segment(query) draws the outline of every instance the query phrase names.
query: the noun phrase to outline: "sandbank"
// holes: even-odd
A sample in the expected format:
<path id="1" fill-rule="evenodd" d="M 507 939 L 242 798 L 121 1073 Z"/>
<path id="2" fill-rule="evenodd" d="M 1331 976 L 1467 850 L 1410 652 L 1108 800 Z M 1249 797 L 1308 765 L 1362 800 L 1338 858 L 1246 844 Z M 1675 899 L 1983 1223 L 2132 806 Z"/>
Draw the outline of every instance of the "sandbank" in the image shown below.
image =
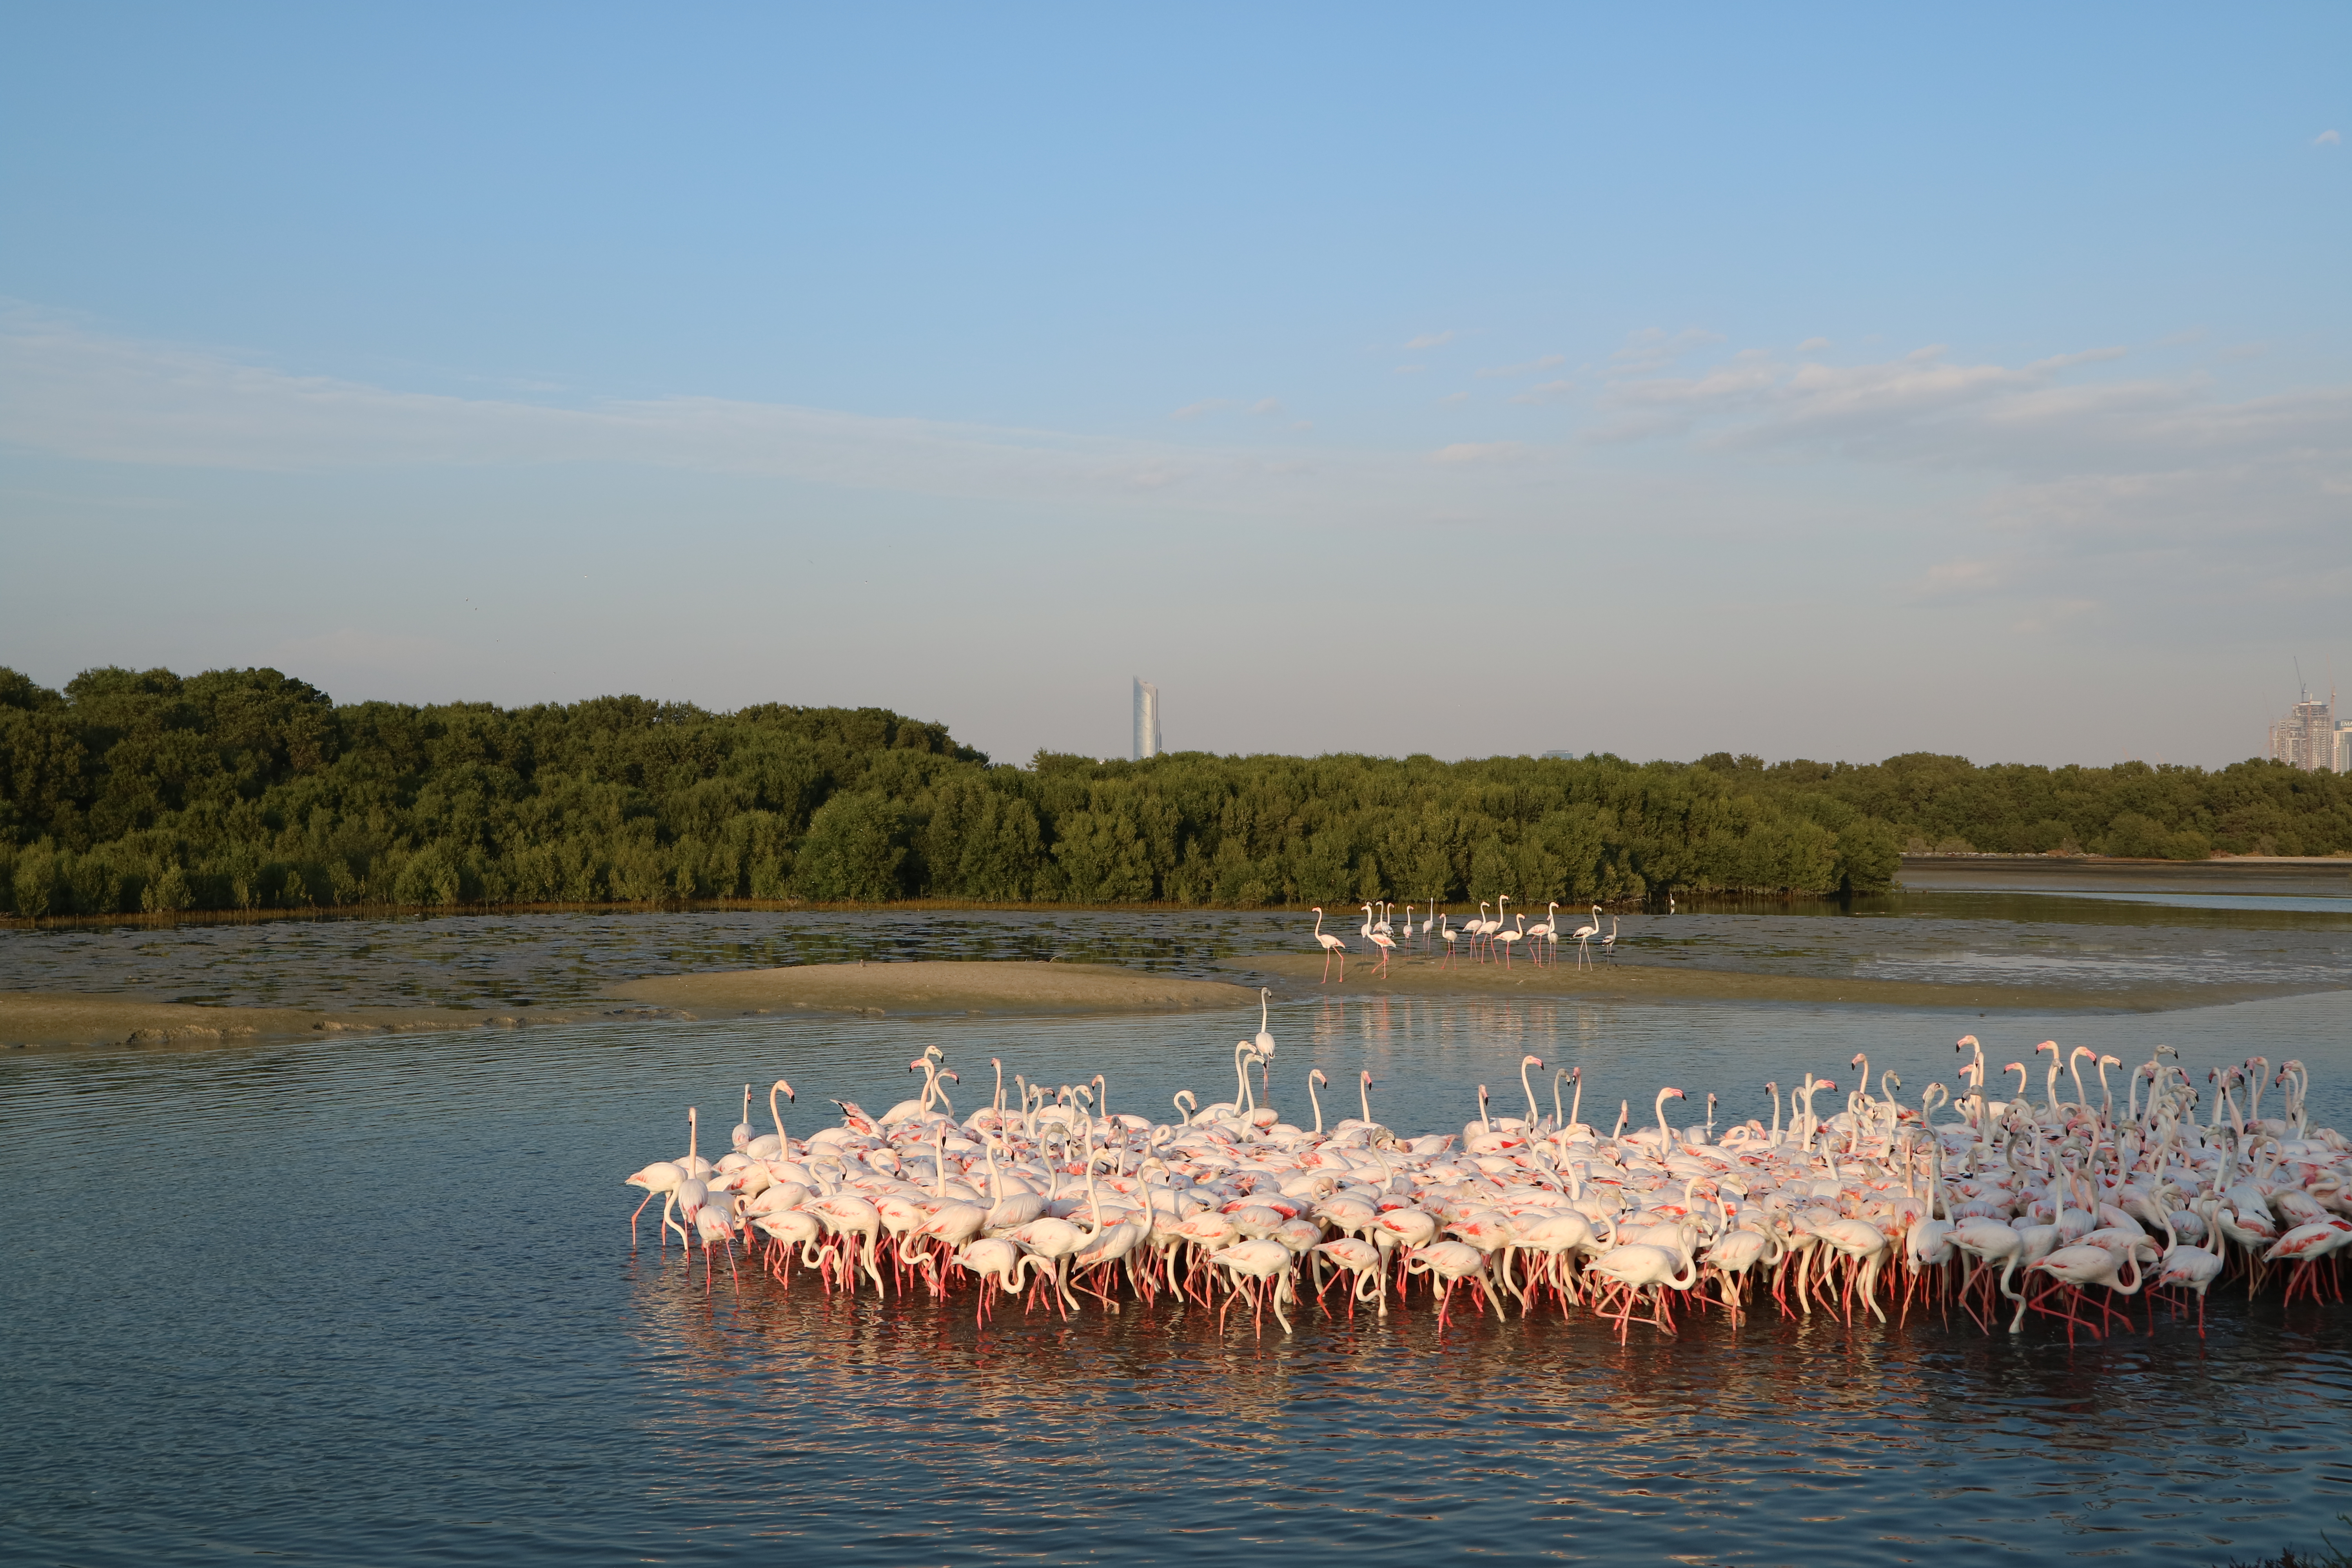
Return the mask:
<path id="1" fill-rule="evenodd" d="M 609 986 L 599 999 L 575 1004 L 493 1009 L 402 1006 L 339 1009 L 197 1005 L 100 994 L 0 992 L 0 1048 L 116 1045 L 184 1047 L 363 1033 L 427 1032 L 616 1021 L 712 1019 L 810 1011 L 870 1015 L 984 1013 L 1049 1014 L 1154 1012 L 1238 1008 L 1257 1001 L 1256 990 L 1237 984 L 1141 973 L 1112 965 L 1066 963 L 926 962 L 811 965 L 640 978 Z"/>
<path id="2" fill-rule="evenodd" d="M 1910 1008 L 2149 1011 L 2217 1005 L 2284 994 L 2301 988 L 2221 984 L 2105 990 L 1782 975 L 1676 965 L 1597 963 L 1588 967 L 1517 963 L 1507 968 L 1494 963 L 1443 966 L 1433 958 L 1392 959 L 1385 978 L 1376 973 L 1377 963 L 1350 959 L 1343 984 L 1335 965 L 1328 985 L 1319 981 L 1325 963 L 1320 954 L 1273 953 L 1237 959 L 1226 966 L 1280 978 L 1286 994 L 1355 993 L 1442 996 L 1571 996 L 1629 1001 L 1711 1000 L 1865 1005 Z"/>
<path id="3" fill-rule="evenodd" d="M 578 1021 L 604 1015 L 598 1007 L 537 1007 L 499 1010 L 407 1006 L 326 1009 L 218 1005 L 145 1000 L 130 994 L 0 992 L 0 1047 L 89 1045 L 198 1046 L 268 1038 L 316 1037 L 348 1033 L 427 1032 Z"/>
<path id="4" fill-rule="evenodd" d="M 698 1018 L 806 1010 L 909 1013 L 1003 1012 L 1035 1013 L 1161 1012 L 1238 1007 L 1257 1001 L 1257 991 L 1237 984 L 1143 973 L 1108 964 L 1022 961 L 920 961 L 898 963 L 843 963 L 648 977 L 609 987 L 606 995 L 683 1011 Z"/>

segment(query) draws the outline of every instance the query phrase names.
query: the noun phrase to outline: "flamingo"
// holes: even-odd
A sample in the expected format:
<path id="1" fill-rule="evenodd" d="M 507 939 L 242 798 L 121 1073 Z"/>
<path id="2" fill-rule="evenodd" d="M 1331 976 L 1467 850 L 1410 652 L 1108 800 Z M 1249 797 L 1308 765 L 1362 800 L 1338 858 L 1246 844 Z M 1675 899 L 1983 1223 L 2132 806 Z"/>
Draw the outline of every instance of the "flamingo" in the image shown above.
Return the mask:
<path id="1" fill-rule="evenodd" d="M 1614 945 L 1618 938 L 1619 919 L 1616 915 L 1611 914 L 1611 930 L 1601 940 L 1604 957 L 1613 962 Z"/>
<path id="2" fill-rule="evenodd" d="M 1558 941 L 1557 925 L 1557 912 L 1559 906 L 1556 901 L 1549 904 L 1545 921 L 1524 930 L 1532 957 L 1536 942 L 1539 941 L 1546 942 L 1555 958 Z"/>
<path id="3" fill-rule="evenodd" d="M 1276 1049 L 1276 1041 L 1270 1031 L 1269 1011 L 1271 992 L 1270 988 L 1261 986 L 1261 1027 L 1254 1040 L 1255 1048 L 1264 1057 L 1271 1058 Z"/>
<path id="4" fill-rule="evenodd" d="M 1498 932 L 1494 940 L 1501 946 L 1507 969 L 1510 966 L 1511 954 L 1516 949 L 1516 944 L 1525 939 L 1524 914 L 1514 917 L 1518 923 L 1517 927 L 1512 930 Z"/>
<path id="5" fill-rule="evenodd" d="M 788 1161 L 790 1157 L 789 1144 L 776 1103 L 776 1095 L 781 1091 L 788 1100 L 795 1098 L 792 1087 L 785 1079 L 779 1079 L 772 1084 L 769 1092 L 769 1102 L 775 1132 L 752 1139 L 744 1146 L 743 1152 L 752 1159 L 761 1161 Z"/>
<path id="6" fill-rule="evenodd" d="M 1368 904 L 1363 906 L 1366 916 L 1365 936 L 1381 952 L 1381 962 L 1377 972 L 1385 975 L 1390 954 L 1397 945 L 1394 939 L 1385 931 L 1373 927 L 1370 922 L 1371 906 Z"/>
<path id="7" fill-rule="evenodd" d="M 1527 1119 L 1491 1116 L 1486 1086 L 1462 1132 L 1402 1139 L 1371 1121 L 1369 1068 L 1358 1074 L 1360 1117 L 1327 1123 L 1321 1067 L 1307 1074 L 1312 1130 L 1283 1123 L 1249 1073 L 1273 1054 L 1244 1038 L 1234 1045 L 1235 1101 L 1202 1111 L 1187 1089 L 1166 1124 L 1110 1113 L 1104 1074 L 1056 1089 L 1013 1074 L 1020 1107 L 1007 1115 L 1001 1061 L 993 1103 L 959 1125 L 944 1093 L 952 1078 L 934 1050 L 908 1065 L 929 1075 L 915 1114 L 882 1125 L 843 1099 L 841 1124 L 817 1130 L 796 1150 L 780 1113 L 793 1086 L 776 1079 L 769 1093 L 772 1134 L 745 1138 L 714 1166 L 698 1156 L 698 1111 L 688 1107 L 688 1150 L 623 1179 L 643 1192 L 630 1224 L 662 1193 L 661 1230 L 703 1249 L 708 1293 L 720 1247 L 740 1289 L 734 1241 L 756 1242 L 779 1282 L 805 1268 L 855 1293 L 862 1273 L 882 1292 L 919 1274 L 940 1299 L 978 1275 L 980 1324 L 1006 1293 L 1068 1317 L 1088 1295 L 1111 1312 L 1165 1286 L 1208 1305 L 1223 1282 L 1225 1316 L 1241 1293 L 1289 1326 L 1298 1274 L 1311 1272 L 1319 1302 L 1333 1269 L 1351 1279 L 1347 1310 L 1429 1276 L 1449 1323 L 1455 1284 L 1472 1283 L 1488 1306 L 1593 1310 L 1626 1334 L 1635 1316 L 1672 1333 L 1675 1296 L 1698 1289 L 1737 1319 L 1762 1295 L 1793 1316 L 1816 1305 L 1886 1319 L 1878 1287 L 1891 1277 L 1901 1300 L 1951 1294 L 1990 1332 L 1996 1310 L 2017 1333 L 2032 1312 L 2102 1333 L 2134 1292 L 2205 1303 L 2224 1278 L 2296 1297 L 2326 1289 L 2352 1240 L 2338 1133 L 2306 1123 L 2307 1069 L 2254 1059 L 2215 1071 L 2211 1118 L 2160 1049 L 2121 1120 L 2103 1069 L 2121 1058 L 2051 1051 L 2045 1102 L 2028 1102 L 2023 1062 L 2014 1101 L 1945 1124 L 1946 1085 L 1928 1084 L 1915 1112 L 1899 1106 L 1895 1069 L 1858 1052 L 1843 1112 L 1824 1121 L 1813 1103 L 1838 1086 L 1808 1071 L 1784 1113 L 1776 1079 L 1772 1119 L 1718 1130 L 1712 1093 L 1705 1121 L 1676 1132 L 1664 1108 L 1684 1090 L 1659 1089 L 1652 1125 L 1628 1136 L 1629 1103 L 1606 1140 L 1580 1121 L 1581 1070 L 1555 1071 L 1553 1116 L 1539 1117 L 1530 1052 L 1518 1064 Z M 2078 1068 L 2086 1056 L 2102 1069 L 2095 1107 Z M 2055 1099 L 2060 1068 L 2078 1073 L 2074 1101 Z M 1261 1038 L 1270 1037 L 1270 987 L 1261 987 Z M 2285 1091 L 2267 1118 L 2252 1089 Z"/>
<path id="8" fill-rule="evenodd" d="M 1345 956 L 1348 950 L 1338 935 L 1323 932 L 1320 929 L 1325 911 L 1319 907 L 1314 907 L 1311 911 L 1318 917 L 1314 934 L 1316 940 L 1325 952 L 1326 961 L 1322 981 L 1318 984 L 1328 982 L 1331 958 L 1337 954 L 1340 963 L 1340 979 L 1344 984 Z"/>
<path id="9" fill-rule="evenodd" d="M 1599 933 L 1600 926 L 1601 907 L 1596 903 L 1592 908 L 1592 919 L 1590 922 L 1576 929 L 1571 934 L 1580 945 L 1580 966 L 1590 963 L 1589 939 Z"/>

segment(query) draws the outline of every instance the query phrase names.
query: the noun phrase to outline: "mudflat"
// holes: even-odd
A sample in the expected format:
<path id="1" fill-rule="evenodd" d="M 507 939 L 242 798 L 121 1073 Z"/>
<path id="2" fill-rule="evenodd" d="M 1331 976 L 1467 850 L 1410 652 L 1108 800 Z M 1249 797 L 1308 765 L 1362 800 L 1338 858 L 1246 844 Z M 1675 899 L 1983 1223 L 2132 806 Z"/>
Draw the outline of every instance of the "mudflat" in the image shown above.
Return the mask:
<path id="1" fill-rule="evenodd" d="M 803 1009 L 897 1013 L 1003 1012 L 1045 1013 L 1154 1012 L 1238 1007 L 1257 1001 L 1256 990 L 1237 984 L 1139 972 L 1110 964 L 1024 961 L 917 961 L 911 962 L 799 965 L 768 969 L 646 977 L 607 988 L 608 996 L 687 1011 L 696 1017 L 738 1016 Z"/>
<path id="2" fill-rule="evenodd" d="M 639 978 L 610 986 L 596 1002 L 493 1009 L 400 1006 L 330 1009 L 195 1005 L 102 994 L 0 992 L 0 1047 L 17 1048 L 101 1045 L 195 1047 L 270 1038 L 317 1037 L 337 1034 L 443 1031 L 657 1018 L 692 1020 L 791 1012 L 1076 1014 L 1237 1008 L 1257 1001 L 1256 990 L 1243 985 L 1142 973 L 1112 965 L 1066 963 L 926 961 L 810 965 Z"/>
<path id="3" fill-rule="evenodd" d="M 1620 1000 L 1731 1000 L 1977 1009 L 2158 1011 L 2257 999 L 2282 994 L 2277 985 L 2206 985 L 2094 990 L 2061 987 L 1948 984 L 1760 973 L 1677 965 L 1598 963 L 1589 965 L 1516 963 L 1507 969 L 1496 963 L 1443 965 L 1430 959 L 1392 960 L 1384 977 L 1376 973 L 1377 963 L 1350 959 L 1343 984 L 1335 966 L 1330 983 L 1320 983 L 1324 962 L 1320 954 L 1273 953 L 1235 960 L 1229 967 L 1280 978 L 1287 994 L 1311 992 L 1441 995 L 1570 995 Z"/>
<path id="4" fill-rule="evenodd" d="M 342 1033 L 425 1032 L 482 1027 L 510 1027 L 530 1023 L 572 1022 L 599 1016 L 600 1009 L 590 1007 L 539 1007 L 494 1011 L 423 1006 L 336 1009 L 234 1006 L 151 1001 L 133 996 L 98 994 L 0 992 L 0 1047 L 18 1047 L 89 1045 L 199 1046 L 270 1037 L 312 1037 Z"/>

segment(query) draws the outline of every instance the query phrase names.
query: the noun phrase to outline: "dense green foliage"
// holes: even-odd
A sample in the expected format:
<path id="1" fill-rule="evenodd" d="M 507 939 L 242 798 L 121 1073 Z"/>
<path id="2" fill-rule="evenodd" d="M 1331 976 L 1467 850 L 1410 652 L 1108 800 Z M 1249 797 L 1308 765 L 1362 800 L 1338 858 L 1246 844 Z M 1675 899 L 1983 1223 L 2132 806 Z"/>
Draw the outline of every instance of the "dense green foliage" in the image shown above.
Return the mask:
<path id="1" fill-rule="evenodd" d="M 1139 764 L 1041 753 L 1027 768 L 993 764 L 934 725 L 880 710 L 754 706 L 728 715 L 628 697 L 540 707 L 345 705 L 271 669 L 195 675 L 108 668 L 85 672 L 58 694 L 0 668 L 0 908 L 26 916 L 194 909 L 799 898 L 824 901 L 931 898 L 1097 904 L 1157 900 L 1238 907 L 1437 896 L 1457 902 L 1507 890 L 1526 903 L 1628 899 L 1667 888 L 1825 893 L 1887 887 L 1903 845 L 2200 856 L 2212 847 L 2309 854 L 2352 848 L 2352 796 L 2338 779 L 2252 763 L 2225 770 L 1976 768 L 1960 759 L 1914 755 L 1867 767 L 1713 756 L 1693 764 L 1577 760 L 1169 755 Z"/>

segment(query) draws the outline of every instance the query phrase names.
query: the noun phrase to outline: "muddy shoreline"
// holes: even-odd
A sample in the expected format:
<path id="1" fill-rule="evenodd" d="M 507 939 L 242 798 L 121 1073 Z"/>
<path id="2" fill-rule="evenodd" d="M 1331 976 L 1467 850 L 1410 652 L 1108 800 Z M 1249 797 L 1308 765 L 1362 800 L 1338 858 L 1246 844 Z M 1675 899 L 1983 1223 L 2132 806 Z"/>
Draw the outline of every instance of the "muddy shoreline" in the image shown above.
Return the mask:
<path id="1" fill-rule="evenodd" d="M 484 1009 L 423 1006 L 321 1008 L 218 1005 L 147 1000 L 131 994 L 0 991 L 0 1049 L 110 1045 L 191 1047 L 351 1034 L 415 1033 L 654 1019 L 689 1021 L 814 1011 L 873 1015 L 1087 1014 L 1237 1009 L 1259 1000 L 1254 986 L 1139 972 L 1107 963 L 927 962 L 821 964 L 638 978 L 606 986 L 595 999 L 577 1003 Z"/>
<path id="2" fill-rule="evenodd" d="M 815 1012 L 875 1016 L 1028 1016 L 1245 1010 L 1266 983 L 1286 1001 L 1311 996 L 1553 997 L 1632 1002 L 1726 1001 L 1989 1011 L 2158 1011 L 2223 1005 L 2289 994 L 2278 985 L 2147 987 L 2124 991 L 1871 980 L 1633 963 L 1445 965 L 1420 957 L 1393 962 L 1386 977 L 1360 957 L 1326 984 L 1319 955 L 1279 952 L 1246 955 L 1218 966 L 1230 980 L 1198 980 L 1101 963 L 962 961 L 834 963 L 644 977 L 615 983 L 583 1002 L 484 1008 L 417 1005 L 333 1008 L 220 1005 L 152 1000 L 131 994 L 0 991 L 0 1049 L 117 1047 L 196 1048 L 268 1040 L 661 1020 L 682 1022 Z"/>

